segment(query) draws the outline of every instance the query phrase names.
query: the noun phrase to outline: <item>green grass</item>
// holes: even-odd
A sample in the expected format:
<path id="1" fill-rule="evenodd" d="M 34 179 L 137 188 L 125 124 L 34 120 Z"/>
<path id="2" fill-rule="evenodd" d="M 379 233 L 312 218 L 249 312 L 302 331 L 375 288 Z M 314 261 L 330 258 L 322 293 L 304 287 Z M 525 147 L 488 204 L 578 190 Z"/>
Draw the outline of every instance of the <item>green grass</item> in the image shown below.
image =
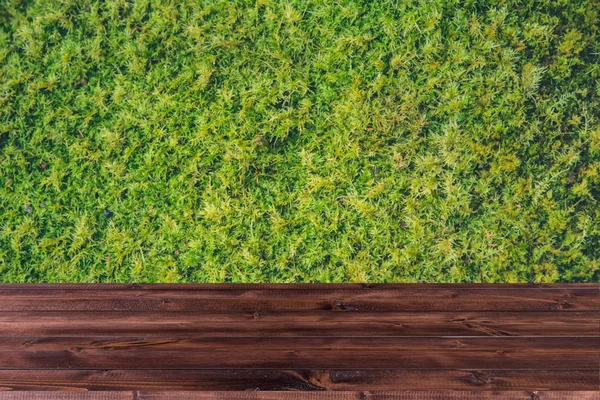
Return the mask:
<path id="1" fill-rule="evenodd" d="M 600 275 L 600 0 L 453 1 L 245 0 L 176 1 L 0 0 L 0 280 L 7 282 L 185 282 L 415 282 L 599 282 Z"/>

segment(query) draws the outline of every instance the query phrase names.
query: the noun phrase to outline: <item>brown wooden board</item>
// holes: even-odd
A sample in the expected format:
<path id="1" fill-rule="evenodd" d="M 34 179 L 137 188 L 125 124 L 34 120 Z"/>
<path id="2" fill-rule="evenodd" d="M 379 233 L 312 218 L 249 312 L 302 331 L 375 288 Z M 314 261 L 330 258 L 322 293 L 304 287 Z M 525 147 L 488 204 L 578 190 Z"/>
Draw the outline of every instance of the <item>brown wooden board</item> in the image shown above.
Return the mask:
<path id="1" fill-rule="evenodd" d="M 559 391 L 537 392 L 516 391 L 498 392 L 483 391 L 479 392 L 420 391 L 388 392 L 271 392 L 157 392 L 136 391 L 132 392 L 12 392 L 0 393 L 0 400 L 47 400 L 51 399 L 72 400 L 223 400 L 227 399 L 238 400 L 598 400 L 600 395 L 597 391 L 583 391 L 569 392 Z"/>
<path id="2" fill-rule="evenodd" d="M 325 337 L 297 338 L 261 337 L 183 338 L 76 337 L 0 337 L 0 368 L 42 368 L 141 369 L 258 368 L 293 368 L 312 369 L 333 368 L 474 369 L 528 369 L 544 367 L 544 369 L 593 369 L 600 365 L 600 339 L 592 337 L 491 337 L 459 338 L 415 337 L 343 338 Z"/>
<path id="3" fill-rule="evenodd" d="M 239 391 L 308 391 L 405 390 L 424 388 L 432 390 L 468 390 L 479 391 L 534 390 L 538 391 L 563 390 L 594 391 L 600 386 L 597 370 L 425 370 L 386 369 L 328 370 L 219 369 L 187 370 L 76 370 L 30 370 L 0 370 L 0 390 L 135 390 L 141 388 L 148 390 L 183 390 L 206 391 L 232 390 Z"/>
<path id="4" fill-rule="evenodd" d="M 599 392 L 577 392 L 573 393 L 563 392 L 518 392 L 514 391 L 508 392 L 470 392 L 409 391 L 405 392 L 349 392 L 327 393 L 312 393 L 308 395 L 304 393 L 246 393 L 201 393 L 179 392 L 170 393 L 144 392 L 137 393 L 136 398 L 140 400 L 161 400 L 165 399 L 180 400 L 213 400 L 226 398 L 244 400 L 299 400 L 303 399 L 312 400 L 598 400 Z"/>
<path id="5" fill-rule="evenodd" d="M 135 336 L 154 337 L 158 336 L 181 337 L 295 337 L 332 336 L 375 337 L 398 336 L 585 336 L 596 337 L 600 335 L 600 312 L 568 312 L 563 313 L 549 312 L 528 313 L 526 317 L 520 312 L 479 311 L 475 312 L 360 312 L 351 314 L 326 311 L 214 312 L 111 312 L 77 311 L 24 311 L 20 312 L 0 312 L 0 332 L 2 336 L 40 336 L 44 337 L 81 336 Z"/>
<path id="6" fill-rule="evenodd" d="M 577 311 L 600 310 L 600 300 L 597 289 L 586 287 L 524 288 L 500 288 L 446 287 L 428 290 L 411 287 L 404 289 L 397 287 L 387 289 L 364 289 L 351 287 L 347 289 L 328 289 L 323 287 L 317 290 L 303 289 L 249 289 L 156 289 L 152 290 L 122 289 L 93 290 L 81 289 L 24 289 L 0 289 L 0 311 L 134 311 L 138 312 L 159 311 L 283 311 L 287 310 L 306 311 L 324 310 L 335 311 L 362 311 L 366 312 L 387 311 Z"/>
<path id="7" fill-rule="evenodd" d="M 0 390 L 16 390 L 12 398 L 48 398 L 36 391 L 92 390 L 116 398 L 247 399 L 294 398 L 293 390 L 321 398 L 423 399 L 448 393 L 450 399 L 492 398 L 507 399 L 594 399 L 600 385 L 600 285 L 590 284 L 550 285 L 401 285 L 317 285 L 299 284 L 219 285 L 194 284 L 180 285 L 112 284 L 0 285 Z M 409 390 L 449 390 L 453 392 L 405 392 Z"/>

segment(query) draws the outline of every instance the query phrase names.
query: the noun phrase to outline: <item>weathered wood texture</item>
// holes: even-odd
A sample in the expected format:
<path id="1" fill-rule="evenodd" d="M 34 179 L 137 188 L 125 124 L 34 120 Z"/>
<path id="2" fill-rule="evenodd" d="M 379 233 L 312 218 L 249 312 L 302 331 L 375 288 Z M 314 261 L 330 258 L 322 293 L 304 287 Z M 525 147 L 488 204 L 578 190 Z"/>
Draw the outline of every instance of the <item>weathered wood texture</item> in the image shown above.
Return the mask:
<path id="1" fill-rule="evenodd" d="M 421 391 L 387 392 L 232 392 L 149 392 L 145 391 L 119 392 L 58 392 L 16 392 L 0 393 L 0 397 L 4 400 L 48 400 L 52 399 L 71 400 L 224 400 L 228 399 L 235 400 L 598 400 L 600 395 L 597 391 L 557 391 L 535 392 L 517 391 L 495 392 L 483 391 L 477 392 Z"/>
<path id="2" fill-rule="evenodd" d="M 584 336 L 597 337 L 600 333 L 600 327 L 597 320 L 590 317 L 590 312 L 571 312 L 567 313 L 545 312 L 528 313 L 525 317 L 521 312 L 402 312 L 356 313 L 351 314 L 326 311 L 319 311 L 193 312 L 109 312 L 69 311 L 25 311 L 21 312 L 0 312 L 0 330 L 3 336 L 34 336 L 51 337 L 72 336 L 130 336 L 161 337 L 167 332 L 170 336 L 233 337 L 298 337 L 331 336 L 335 337 L 438 336 Z"/>
<path id="3" fill-rule="evenodd" d="M 536 392 L 517 391 L 495 392 L 482 391 L 476 392 L 423 391 L 388 392 L 232 392 L 149 392 L 145 391 L 117 392 L 58 392 L 16 392 L 0 393 L 0 397 L 4 400 L 48 400 L 52 399 L 71 400 L 224 400 L 228 399 L 235 400 L 600 400 L 600 394 L 596 391 L 558 391 Z"/>
<path id="4" fill-rule="evenodd" d="M 324 399 L 571 399 L 598 400 L 600 385 L 600 286 L 591 284 L 553 285 L 292 285 L 68 285 L 0 285 L 0 391 L 0 399 L 119 399 Z M 103 391 L 83 394 L 71 391 Z"/>
<path id="5" fill-rule="evenodd" d="M 594 370 L 427 370 L 420 369 L 410 370 L 397 369 L 385 370 L 374 369 L 345 370 L 273 370 L 269 369 L 169 370 L 74 370 L 0 370 L 0 389 L 22 390 L 130 390 L 135 387 L 151 390 L 191 390 L 214 391 L 220 390 L 285 391 L 314 391 L 407 390 L 421 388 L 436 390 L 492 390 L 499 391 L 522 390 L 568 390 L 591 391 L 598 389 L 598 372 Z"/>
<path id="6" fill-rule="evenodd" d="M 598 289 L 585 286 L 564 286 L 549 288 L 534 288 L 520 289 L 513 287 L 506 288 L 442 287 L 435 289 L 423 289 L 413 286 L 405 288 L 395 286 L 387 289 L 383 286 L 359 288 L 352 286 L 346 289 L 304 289 L 275 287 L 269 288 L 253 288 L 178 289 L 166 286 L 165 288 L 147 289 L 116 289 L 98 290 L 59 288 L 48 289 L 6 288 L 0 286 L 0 311 L 133 311 L 137 312 L 160 311 L 188 311 L 192 312 L 241 311 L 362 311 L 366 312 L 387 311 L 598 311 Z"/>
<path id="7" fill-rule="evenodd" d="M 492 369 L 501 366 L 506 369 L 535 369 L 543 365 L 545 369 L 595 369 L 599 364 L 600 339 L 596 338 L 547 337 L 425 338 L 420 337 L 336 338 L 323 337 L 267 338 L 228 337 L 224 338 L 174 338 L 167 336 L 165 331 L 165 337 L 159 338 L 101 337 L 0 337 L 0 368 L 27 368 L 32 366 L 49 369 L 90 368 L 156 369 L 259 368 L 308 368 L 312 369 L 333 368 L 369 368 L 438 369 L 442 368 L 463 369 Z"/>

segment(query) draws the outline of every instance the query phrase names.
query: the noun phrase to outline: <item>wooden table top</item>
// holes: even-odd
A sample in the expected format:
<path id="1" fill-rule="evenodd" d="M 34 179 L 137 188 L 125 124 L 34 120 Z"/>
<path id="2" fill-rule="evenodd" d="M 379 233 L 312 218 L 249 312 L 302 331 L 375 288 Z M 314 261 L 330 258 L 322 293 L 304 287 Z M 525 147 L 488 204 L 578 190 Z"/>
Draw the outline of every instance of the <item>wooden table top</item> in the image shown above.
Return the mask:
<path id="1" fill-rule="evenodd" d="M 361 399 L 432 400 L 511 399 L 518 400 L 569 399 L 600 400 L 600 284 L 522 285 L 461 285 L 401 284 L 381 285 L 181 284 L 104 284 L 0 284 L 0 400 L 9 399 L 211 399 Z"/>

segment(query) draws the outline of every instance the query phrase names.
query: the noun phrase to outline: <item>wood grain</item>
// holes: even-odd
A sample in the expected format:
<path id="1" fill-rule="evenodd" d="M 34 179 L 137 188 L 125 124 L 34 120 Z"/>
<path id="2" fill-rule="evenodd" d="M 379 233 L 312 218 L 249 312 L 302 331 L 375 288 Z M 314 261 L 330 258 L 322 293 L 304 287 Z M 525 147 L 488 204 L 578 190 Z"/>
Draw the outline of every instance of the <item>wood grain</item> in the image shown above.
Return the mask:
<path id="1" fill-rule="evenodd" d="M 165 338 L 101 337 L 0 337 L 0 368 L 45 368 L 140 369 L 259 368 L 381 368 L 482 369 L 523 369 L 544 367 L 544 369 L 593 369 L 600 365 L 600 339 L 592 337 L 569 338 L 525 337 L 447 338 L 400 337 L 356 338 L 319 337 L 309 338 L 259 338 L 255 337 L 217 338 Z"/>
<path id="2" fill-rule="evenodd" d="M 242 391 L 298 391 L 413 390 L 425 387 L 431 390 L 487 390 L 491 391 L 532 390 L 540 391 L 561 390 L 593 391 L 600 387 L 600 378 L 597 370 L 424 370 L 387 369 L 291 370 L 258 369 L 150 370 L 89 370 L 0 370 L 0 390 L 113 390 L 117 391 L 143 388 L 147 390 Z"/>
<path id="3" fill-rule="evenodd" d="M 169 337 L 230 337 L 243 336 L 272 337 L 351 336 L 360 337 L 402 336 L 600 336 L 600 312 L 571 312 L 567 313 L 545 312 L 529 313 L 525 316 L 518 312 L 358 312 L 352 314 L 322 311 L 236 312 L 129 312 L 25 311 L 21 312 L 0 312 L 0 333 L 4 336 L 45 336 L 54 337 L 71 336 L 137 336 L 152 337 L 169 335 Z"/>
<path id="4" fill-rule="evenodd" d="M 526 288 L 520 289 L 510 288 L 482 289 L 455 287 L 448 287 L 435 290 L 426 290 L 413 288 L 384 290 L 360 289 L 321 289 L 317 290 L 299 289 L 233 289 L 187 290 L 162 289 L 148 290 L 120 289 L 94 290 L 68 289 L 0 289 L 0 311 L 134 311 L 138 312 L 161 311 L 264 311 L 280 311 L 291 310 L 304 311 L 327 310 L 344 312 L 353 311 L 373 312 L 380 311 L 591 311 L 600 311 L 600 299 L 597 289 L 568 287 L 545 289 Z"/>
<path id="5" fill-rule="evenodd" d="M 600 385 L 600 285 L 585 284 L 555 285 L 423 285 L 419 284 L 367 285 L 196 284 L 182 285 L 112 284 L 0 285 L 0 399 L 58 398 L 117 399 L 293 399 L 297 398 L 332 399 L 564 399 L 600 400 L 597 396 Z"/>
<path id="6" fill-rule="evenodd" d="M 273 393 L 242 392 L 228 393 L 174 392 L 170 393 L 152 392 L 141 392 L 136 395 L 138 400 L 161 400 L 165 399 L 180 400 L 194 400 L 199 399 L 203 400 L 224 399 L 255 400 L 298 400 L 302 399 L 313 400 L 598 400 L 599 392 L 518 392 L 514 391 L 506 392 L 490 392 L 486 391 L 476 392 L 421 391 L 407 391 L 403 392 L 349 392 L 327 393 L 293 393 L 287 392 Z"/>
<path id="7" fill-rule="evenodd" d="M 558 391 L 540 392 L 515 391 L 501 392 L 491 392 L 487 391 L 475 392 L 422 391 L 384 392 L 369 392 L 363 391 L 357 392 L 259 392 L 157 392 L 136 391 L 132 392 L 12 392 L 0 393 L 0 400 L 44 400 L 53 399 L 76 400 L 212 400 L 230 399 L 235 400 L 596 400 L 600 399 L 598 391 L 562 392 Z"/>
<path id="8" fill-rule="evenodd" d="M 64 391 L 50 392 L 20 391 L 15 392 L 0 392 L 0 400 L 139 400 L 138 393 L 130 391 L 126 392 L 116 392 L 112 391 L 106 392 L 68 392 Z M 187 394 L 181 393 L 179 397 L 185 396 Z M 189 393 L 187 398 L 191 398 Z"/>

